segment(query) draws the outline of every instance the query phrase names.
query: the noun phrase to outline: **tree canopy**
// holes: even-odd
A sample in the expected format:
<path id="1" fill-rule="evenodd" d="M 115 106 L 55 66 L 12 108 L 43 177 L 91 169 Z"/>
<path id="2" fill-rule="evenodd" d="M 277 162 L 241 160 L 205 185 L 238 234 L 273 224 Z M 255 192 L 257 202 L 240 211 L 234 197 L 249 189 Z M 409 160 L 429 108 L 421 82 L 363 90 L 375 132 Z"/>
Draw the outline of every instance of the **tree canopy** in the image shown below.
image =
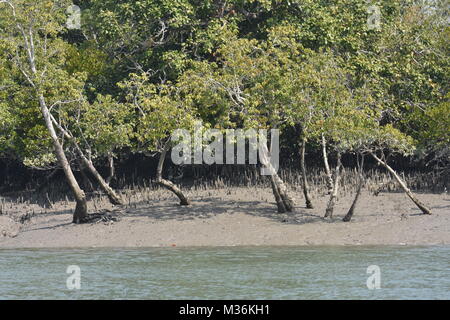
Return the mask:
<path id="1" fill-rule="evenodd" d="M 329 1 L 301 0 L 280 1 L 276 0 L 149 0 L 129 1 L 93 0 L 72 2 L 67 0 L 0 0 L 0 154 L 33 168 L 74 167 L 81 169 L 86 165 L 101 180 L 94 167 L 120 153 L 127 158 L 138 152 L 166 154 L 165 144 L 174 130 L 184 128 L 191 130 L 198 119 L 207 127 L 223 130 L 230 128 L 277 128 L 284 136 L 284 147 L 291 148 L 301 142 L 316 146 L 326 142 L 330 151 L 337 154 L 393 152 L 446 167 L 449 162 L 449 82 L 450 69 L 448 9 L 444 1 L 382 0 L 369 3 L 365 0 L 347 0 Z M 73 12 L 66 9 L 74 4 L 80 6 L 80 28 L 71 28 L 67 22 Z"/>

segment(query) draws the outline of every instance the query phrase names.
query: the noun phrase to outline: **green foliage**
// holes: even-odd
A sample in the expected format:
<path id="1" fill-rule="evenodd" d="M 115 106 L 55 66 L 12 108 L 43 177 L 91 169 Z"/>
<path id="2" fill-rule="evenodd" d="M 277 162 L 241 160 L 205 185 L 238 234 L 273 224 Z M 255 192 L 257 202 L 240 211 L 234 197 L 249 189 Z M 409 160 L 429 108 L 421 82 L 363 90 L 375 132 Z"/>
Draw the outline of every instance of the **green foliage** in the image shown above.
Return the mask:
<path id="1" fill-rule="evenodd" d="M 77 136 L 79 145 L 84 145 L 93 159 L 111 154 L 118 149 L 131 146 L 131 140 L 133 136 L 132 115 L 129 109 L 124 105 L 117 102 L 110 96 L 106 96 L 98 95 L 95 101 L 92 103 L 85 102 L 81 104 L 79 115 L 79 119 L 76 119 L 76 123 L 72 123 L 69 127 L 76 128 L 74 134 Z"/>
<path id="2" fill-rule="evenodd" d="M 66 8 L 72 3 L 67 0 L 9 0 L 0 4 L 0 152 L 8 152 L 33 167 L 45 167 L 53 164 L 52 147 L 37 102 L 38 93 L 44 96 L 56 121 L 72 134 L 80 146 L 95 160 L 124 149 L 159 151 L 174 129 L 184 128 L 191 130 L 196 120 L 202 120 L 205 126 L 219 129 L 234 128 L 259 128 L 300 129 L 302 136 L 296 136 L 294 144 L 304 137 L 313 144 L 325 136 L 331 149 L 340 152 L 365 152 L 386 149 L 409 155 L 418 145 L 425 154 L 449 148 L 448 94 L 450 69 L 448 11 L 442 9 L 442 1 L 431 1 L 426 8 L 412 0 L 381 0 L 370 3 L 381 7 L 381 30 L 372 30 L 367 27 L 368 5 L 366 0 L 315 1 L 311 0 L 234 0 L 230 1 L 166 0 L 147 0 L 131 1 L 93 0 L 82 2 L 82 30 L 66 30 Z M 30 67 L 22 30 L 36 42 L 34 50 L 37 73 Z M 73 154 L 73 145 L 65 143 L 67 155 Z"/>
<path id="3" fill-rule="evenodd" d="M 445 101 L 438 105 L 427 110 L 425 115 L 426 119 L 424 121 L 427 130 L 423 130 L 423 141 L 428 141 L 428 144 L 432 145 L 436 148 L 450 145 L 450 94 L 448 94 Z"/>
<path id="4" fill-rule="evenodd" d="M 13 131 L 12 125 L 13 127 L 14 122 L 10 113 L 7 108 L 7 105 L 4 103 L 0 103 L 0 154 L 8 149 L 11 138 L 11 135 Z"/>
<path id="5" fill-rule="evenodd" d="M 5 63 L 0 54 L 0 155 L 10 148 L 10 143 L 12 139 L 12 135 L 14 131 L 15 120 L 12 115 L 10 110 L 10 106 L 7 102 L 8 98 L 8 92 L 13 84 L 9 80 L 7 76 L 7 69 L 4 67 Z"/>
<path id="6" fill-rule="evenodd" d="M 148 75 L 144 74 L 132 74 L 130 80 L 121 83 L 120 87 L 127 92 L 127 103 L 123 105 L 134 112 L 134 124 L 136 132 L 136 138 L 138 142 L 138 150 L 157 152 L 163 148 L 173 132 L 178 129 L 185 129 L 190 131 L 194 128 L 195 120 L 195 112 L 191 107 L 188 100 L 181 98 L 178 88 L 170 83 L 163 84 L 158 86 L 149 82 Z"/>
<path id="7" fill-rule="evenodd" d="M 49 138 L 42 121 L 37 106 L 37 92 L 44 92 L 56 100 L 61 97 L 58 87 L 68 88 L 67 77 L 61 68 L 65 62 L 65 49 L 69 45 L 57 36 L 64 31 L 63 23 L 65 19 L 64 11 L 69 1 L 58 1 L 42 0 L 35 2 L 16 0 L 0 2 L 0 60 L 2 64 L 0 68 L 3 76 L 0 83 L 5 88 L 0 96 L 0 103 L 9 113 L 9 119 L 14 119 L 14 123 L 9 126 L 15 130 L 9 134 L 9 149 L 20 159 L 37 159 L 26 162 L 31 163 L 48 164 L 38 159 L 50 159 Z M 29 62 L 31 55 L 35 64 L 36 73 Z"/>
<path id="8" fill-rule="evenodd" d="M 110 151 L 116 146 L 124 146 L 129 142 L 124 138 L 130 130 L 129 126 L 123 124 L 127 119 L 124 114 L 117 110 L 118 104 L 108 97 L 101 97 L 91 105 L 86 102 L 85 93 L 85 86 L 88 76 L 96 77 L 104 70 L 104 54 L 92 48 L 78 49 L 64 40 L 66 15 L 66 9 L 72 2 L 65 1 L 40 0 L 32 4 L 28 1 L 12 0 L 0 5 L 0 30 L 7 36 L 0 38 L 1 55 L 9 58 L 5 67 L 8 81 L 11 85 L 1 98 L 0 103 L 8 106 L 9 111 L 16 120 L 13 146 L 17 155 L 26 165 L 34 167 L 46 167 L 53 164 L 56 160 L 53 154 L 51 141 L 38 104 L 38 99 L 42 96 L 57 122 L 79 140 L 86 149 L 95 156 Z M 65 143 L 66 150 L 70 155 L 72 146 L 70 143 Z M 117 132 L 113 134 L 114 126 Z"/>
<path id="9" fill-rule="evenodd" d="M 280 128 L 286 123 L 285 108 L 292 101 L 290 96 L 294 89 L 289 77 L 295 64 L 293 60 L 288 56 L 292 54 L 291 48 L 274 48 L 268 42 L 238 38 L 233 38 L 213 52 L 217 60 L 209 63 L 205 61 L 193 63 L 191 69 L 180 78 L 180 86 L 187 91 L 203 120 L 209 122 L 213 127 L 220 128 L 232 127 L 253 128 Z"/>

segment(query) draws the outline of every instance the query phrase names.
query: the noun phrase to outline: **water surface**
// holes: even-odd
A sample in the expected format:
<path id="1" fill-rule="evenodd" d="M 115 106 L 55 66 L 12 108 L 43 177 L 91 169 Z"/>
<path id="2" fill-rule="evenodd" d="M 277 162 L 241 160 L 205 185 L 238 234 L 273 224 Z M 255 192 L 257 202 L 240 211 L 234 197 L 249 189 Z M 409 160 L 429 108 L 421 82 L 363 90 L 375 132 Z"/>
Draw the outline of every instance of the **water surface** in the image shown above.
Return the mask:
<path id="1" fill-rule="evenodd" d="M 152 248 L 130 249 L 76 249 L 0 250 L 0 299 L 450 299 L 450 246 L 445 246 L 431 247 L 247 247 L 225 248 Z M 78 265 L 81 271 L 81 290 L 68 290 L 66 283 L 69 276 L 66 272 L 69 265 Z M 372 265 L 378 265 L 381 271 L 381 289 L 369 290 L 366 283 L 368 277 L 367 268 Z"/>

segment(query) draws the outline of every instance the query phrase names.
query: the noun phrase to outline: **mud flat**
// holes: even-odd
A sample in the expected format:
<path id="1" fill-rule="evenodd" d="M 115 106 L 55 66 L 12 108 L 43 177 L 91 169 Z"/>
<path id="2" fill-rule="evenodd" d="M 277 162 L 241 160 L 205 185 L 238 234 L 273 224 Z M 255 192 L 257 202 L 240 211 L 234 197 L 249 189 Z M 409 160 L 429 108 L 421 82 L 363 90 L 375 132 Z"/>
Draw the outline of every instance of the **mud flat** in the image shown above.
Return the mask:
<path id="1" fill-rule="evenodd" d="M 403 193 L 382 193 L 377 196 L 370 195 L 366 191 L 362 196 L 351 223 L 342 223 L 342 218 L 346 213 L 352 201 L 352 195 L 340 197 L 333 220 L 322 219 L 328 197 L 323 195 L 314 195 L 315 209 L 305 209 L 300 191 L 292 193 L 297 206 L 293 214 L 277 214 L 270 189 L 256 188 L 230 188 L 209 191 L 187 191 L 193 205 L 186 207 L 178 206 L 175 198 L 163 190 L 153 191 L 146 199 L 140 199 L 137 195 L 132 203 L 122 208 L 113 208 L 105 203 L 99 211 L 108 211 L 120 218 L 117 222 L 100 222 L 82 225 L 71 224 L 72 203 L 58 202 L 44 213 L 36 213 L 30 220 L 17 226 L 20 231 L 0 234 L 0 248 L 75 248 L 98 247 L 154 247 L 219 246 L 288 246 L 323 245 L 450 245 L 450 196 L 445 194 L 418 194 L 421 200 L 432 208 L 433 215 L 425 217 Z M 23 215 L 28 208 L 17 205 L 9 215 Z M 8 230 L 17 230 L 11 223 L 11 219 L 1 219 L 8 222 Z M 91 207 L 91 212 L 96 210 Z"/>

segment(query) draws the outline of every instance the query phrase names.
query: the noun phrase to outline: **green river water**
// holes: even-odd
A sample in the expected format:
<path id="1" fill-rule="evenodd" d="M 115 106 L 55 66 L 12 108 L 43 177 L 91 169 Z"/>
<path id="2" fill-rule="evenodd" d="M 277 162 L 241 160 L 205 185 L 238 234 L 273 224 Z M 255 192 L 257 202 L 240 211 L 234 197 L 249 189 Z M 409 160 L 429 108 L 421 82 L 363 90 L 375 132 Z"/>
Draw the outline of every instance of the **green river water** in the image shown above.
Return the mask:
<path id="1" fill-rule="evenodd" d="M 72 249 L 0 250 L 0 299 L 450 299 L 450 246 L 420 247 L 361 247 L 247 247 L 225 248 L 151 248 L 129 249 Z M 80 272 L 80 289 L 70 290 L 67 285 L 68 274 L 67 267 L 77 265 Z M 367 279 L 373 275 L 367 272 L 367 267 L 377 265 L 380 271 L 380 289 L 368 290 Z"/>

